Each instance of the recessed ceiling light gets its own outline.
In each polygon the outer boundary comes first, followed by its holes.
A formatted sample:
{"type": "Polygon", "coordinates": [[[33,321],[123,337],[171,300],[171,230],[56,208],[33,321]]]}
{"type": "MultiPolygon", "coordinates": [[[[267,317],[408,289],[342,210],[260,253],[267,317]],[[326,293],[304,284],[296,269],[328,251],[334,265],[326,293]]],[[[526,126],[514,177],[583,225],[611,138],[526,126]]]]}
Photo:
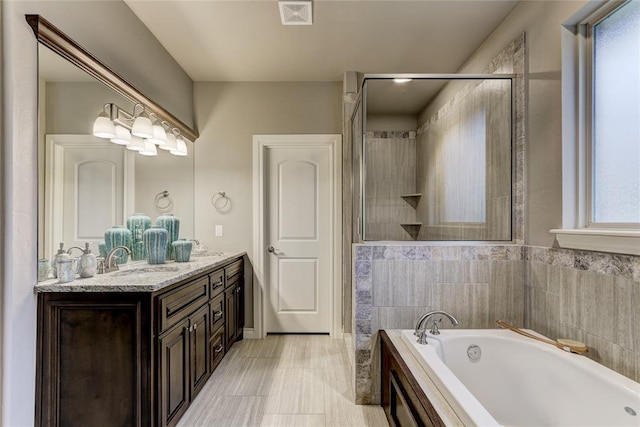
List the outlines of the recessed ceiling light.
{"type": "Polygon", "coordinates": [[[412,81],[412,79],[410,78],[394,78],[394,82],[397,83],[406,83],[412,81]]]}
{"type": "Polygon", "coordinates": [[[312,16],[312,1],[308,0],[298,0],[294,1],[284,0],[278,1],[282,25],[312,25],[313,21],[312,16]]]}

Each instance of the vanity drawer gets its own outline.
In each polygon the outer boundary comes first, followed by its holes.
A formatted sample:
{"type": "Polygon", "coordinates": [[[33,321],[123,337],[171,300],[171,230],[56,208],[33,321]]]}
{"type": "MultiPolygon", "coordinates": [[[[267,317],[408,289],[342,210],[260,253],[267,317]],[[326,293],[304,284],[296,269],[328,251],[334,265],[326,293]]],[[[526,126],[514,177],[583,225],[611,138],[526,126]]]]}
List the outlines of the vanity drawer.
{"type": "Polygon", "coordinates": [[[215,332],[213,336],[210,340],[210,372],[213,372],[220,362],[225,355],[224,340],[224,328],[222,327],[215,332]]]}
{"type": "Polygon", "coordinates": [[[235,276],[242,275],[244,269],[243,265],[243,261],[244,260],[240,259],[225,267],[226,281],[227,281],[226,286],[228,287],[231,283],[231,281],[235,276]]]}
{"type": "Polygon", "coordinates": [[[208,301],[209,297],[209,276],[205,276],[194,281],[190,284],[186,284],[178,289],[158,297],[159,329],[158,334],[179,322],[208,301]]]}
{"type": "Polygon", "coordinates": [[[224,295],[220,294],[219,296],[215,298],[209,303],[210,309],[210,330],[212,334],[224,325],[224,306],[225,302],[224,295]]]}

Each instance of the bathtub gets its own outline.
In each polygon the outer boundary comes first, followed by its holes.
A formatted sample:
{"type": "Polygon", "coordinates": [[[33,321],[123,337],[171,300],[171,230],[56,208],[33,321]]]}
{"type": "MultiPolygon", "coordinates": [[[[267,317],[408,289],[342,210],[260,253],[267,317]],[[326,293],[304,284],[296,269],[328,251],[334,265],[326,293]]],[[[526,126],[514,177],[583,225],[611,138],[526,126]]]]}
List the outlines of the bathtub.
{"type": "Polygon", "coordinates": [[[450,406],[465,425],[498,426],[640,426],[640,384],[583,356],[569,353],[549,345],[519,335],[509,330],[466,330],[446,329],[437,336],[428,335],[428,345],[417,345],[413,330],[401,332],[401,338],[450,406]]]}

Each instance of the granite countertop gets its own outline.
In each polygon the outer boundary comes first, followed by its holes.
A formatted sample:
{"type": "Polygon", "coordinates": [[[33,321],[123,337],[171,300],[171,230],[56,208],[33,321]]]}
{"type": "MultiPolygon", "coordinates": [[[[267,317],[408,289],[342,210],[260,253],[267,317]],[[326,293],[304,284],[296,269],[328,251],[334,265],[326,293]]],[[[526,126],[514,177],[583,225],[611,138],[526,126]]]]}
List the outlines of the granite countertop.
{"type": "Polygon", "coordinates": [[[246,252],[242,252],[231,252],[220,255],[204,256],[192,256],[189,262],[181,263],[170,261],[164,264],[151,265],[144,261],[132,261],[120,266],[120,270],[115,272],[100,274],[90,278],[76,278],[73,282],[65,283],[58,283],[58,278],[40,282],[34,287],[34,293],[49,292],[153,292],[208,270],[224,264],[236,258],[243,256],[246,252]]]}

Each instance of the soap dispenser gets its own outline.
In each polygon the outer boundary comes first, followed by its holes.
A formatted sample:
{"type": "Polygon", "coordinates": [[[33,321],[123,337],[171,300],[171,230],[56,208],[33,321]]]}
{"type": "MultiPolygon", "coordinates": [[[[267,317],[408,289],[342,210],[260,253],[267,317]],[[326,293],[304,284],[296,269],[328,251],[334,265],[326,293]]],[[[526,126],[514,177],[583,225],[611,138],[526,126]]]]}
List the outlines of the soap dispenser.
{"type": "Polygon", "coordinates": [[[51,266],[53,274],[53,276],[57,278],[57,264],[59,261],[66,260],[70,260],[71,258],[69,254],[64,250],[64,243],[61,242],[59,245],[59,249],[57,253],[53,258],[51,262],[51,266]]]}
{"type": "Polygon", "coordinates": [[[89,247],[89,243],[87,242],[84,249],[79,261],[80,265],[78,269],[81,278],[87,278],[92,277],[96,274],[97,264],[97,260],[95,255],[91,251],[89,247]]]}

